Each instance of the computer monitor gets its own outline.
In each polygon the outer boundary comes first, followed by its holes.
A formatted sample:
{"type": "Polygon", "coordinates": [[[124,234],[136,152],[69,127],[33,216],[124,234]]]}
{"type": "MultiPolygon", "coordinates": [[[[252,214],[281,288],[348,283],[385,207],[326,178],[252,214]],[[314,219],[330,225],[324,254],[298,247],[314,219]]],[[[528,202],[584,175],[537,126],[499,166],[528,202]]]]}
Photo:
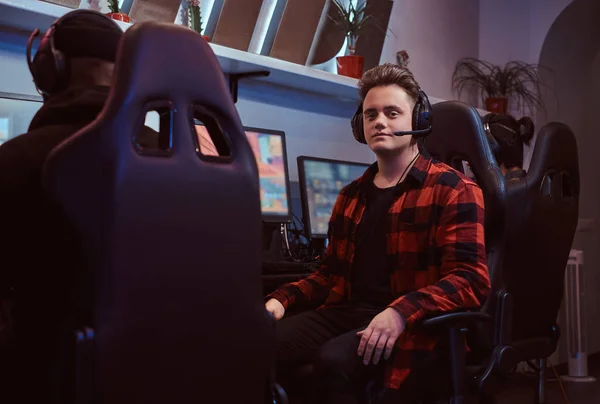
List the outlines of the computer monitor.
{"type": "Polygon", "coordinates": [[[41,97],[8,93],[4,93],[0,90],[0,144],[27,132],[32,119],[41,107],[43,105],[41,97]]]}
{"type": "MultiPolygon", "coordinates": [[[[256,159],[259,173],[261,208],[263,221],[270,223],[285,223],[291,221],[291,200],[285,138],[285,132],[261,128],[243,127],[256,159]]],[[[218,155],[216,148],[205,126],[199,122],[195,122],[196,131],[202,153],[206,155],[218,155]]]]}
{"type": "Polygon", "coordinates": [[[307,236],[314,239],[325,239],[327,236],[329,220],[335,203],[341,189],[362,175],[370,164],[304,156],[297,157],[299,181],[303,215],[303,222],[307,236]]]}

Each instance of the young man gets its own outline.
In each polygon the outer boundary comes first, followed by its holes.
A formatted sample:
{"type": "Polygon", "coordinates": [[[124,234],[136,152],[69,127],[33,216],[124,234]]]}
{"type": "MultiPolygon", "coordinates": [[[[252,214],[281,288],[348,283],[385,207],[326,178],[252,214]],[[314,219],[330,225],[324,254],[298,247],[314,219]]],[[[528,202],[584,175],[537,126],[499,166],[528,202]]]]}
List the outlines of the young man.
{"type": "Polygon", "coordinates": [[[484,243],[484,205],[482,192],[474,182],[446,165],[422,155],[413,136],[395,136],[393,132],[412,130],[413,109],[419,96],[419,87],[410,71],[397,65],[385,64],[366,71],[358,85],[363,104],[364,131],[367,144],[378,160],[359,178],[342,190],[332,211],[327,252],[321,269],[304,280],[283,286],[268,296],[266,308],[280,321],[287,310],[301,303],[317,305],[325,301],[318,309],[285,318],[277,324],[278,344],[277,372],[283,379],[296,367],[312,362],[315,366],[317,386],[316,399],[324,403],[356,403],[362,401],[366,383],[374,378],[383,378],[384,385],[377,402],[410,403],[416,396],[420,374],[434,358],[435,339],[419,331],[419,321],[429,316],[459,309],[480,307],[486,297],[490,286],[484,243]]]}

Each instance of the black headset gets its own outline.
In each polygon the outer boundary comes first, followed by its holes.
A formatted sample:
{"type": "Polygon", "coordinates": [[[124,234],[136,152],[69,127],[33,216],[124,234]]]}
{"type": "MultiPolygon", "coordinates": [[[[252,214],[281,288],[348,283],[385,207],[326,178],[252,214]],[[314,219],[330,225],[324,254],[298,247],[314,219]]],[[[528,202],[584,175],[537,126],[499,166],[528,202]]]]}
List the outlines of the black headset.
{"type": "Polygon", "coordinates": [[[500,146],[499,144],[492,134],[489,122],[483,121],[483,125],[490,148],[496,160],[498,160],[500,156],[499,157],[500,151],[500,146]]]}
{"type": "MultiPolygon", "coordinates": [[[[427,96],[423,91],[419,90],[418,97],[412,112],[412,130],[408,131],[404,131],[392,132],[397,136],[411,135],[415,137],[425,137],[431,132],[433,119],[432,106],[427,96]]],[[[363,105],[361,103],[351,121],[352,132],[356,140],[361,143],[365,144],[367,143],[364,131],[363,120],[363,105]]]]}
{"type": "MultiPolygon", "coordinates": [[[[34,40],[40,33],[39,29],[35,29],[28,40],[26,55],[27,55],[27,62],[35,85],[39,93],[46,98],[53,94],[64,90],[68,87],[69,81],[69,63],[63,52],[55,47],[55,35],[56,29],[66,22],[82,14],[87,14],[96,18],[100,18],[110,21],[118,27],[114,21],[105,15],[96,11],[85,9],[79,9],[68,13],[54,22],[43,37],[33,60],[31,58],[31,50],[34,40]]],[[[101,32],[94,32],[89,29],[85,29],[72,27],[63,27],[65,34],[74,38],[91,37],[89,46],[94,47],[93,40],[99,40],[106,39],[108,35],[117,35],[109,30],[98,30],[101,32]]]]}

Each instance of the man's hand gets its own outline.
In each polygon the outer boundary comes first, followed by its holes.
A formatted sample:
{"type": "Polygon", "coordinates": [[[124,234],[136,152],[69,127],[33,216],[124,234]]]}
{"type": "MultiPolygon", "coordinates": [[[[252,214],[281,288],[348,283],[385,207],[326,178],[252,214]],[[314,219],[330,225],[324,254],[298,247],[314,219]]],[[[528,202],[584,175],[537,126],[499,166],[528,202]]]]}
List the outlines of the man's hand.
{"type": "Polygon", "coordinates": [[[281,319],[284,315],[285,313],[285,309],[283,305],[276,299],[270,299],[265,305],[267,311],[271,313],[275,319],[277,321],[281,319]]]}
{"type": "Polygon", "coordinates": [[[404,331],[406,326],[404,321],[400,314],[393,308],[388,308],[373,318],[368,327],[364,330],[357,333],[361,338],[358,349],[358,355],[363,357],[363,364],[368,365],[372,357],[374,365],[378,363],[385,348],[384,359],[389,359],[395,343],[398,338],[404,331]]]}

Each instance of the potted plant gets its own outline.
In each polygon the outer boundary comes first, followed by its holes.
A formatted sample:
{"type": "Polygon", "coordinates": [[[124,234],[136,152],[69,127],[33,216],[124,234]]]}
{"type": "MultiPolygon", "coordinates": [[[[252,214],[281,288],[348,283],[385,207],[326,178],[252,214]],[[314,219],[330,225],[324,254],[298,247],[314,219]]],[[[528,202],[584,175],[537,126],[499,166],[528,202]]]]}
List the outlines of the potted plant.
{"type": "Polygon", "coordinates": [[[208,42],[210,38],[208,36],[202,35],[202,24],[200,4],[200,0],[188,0],[188,26],[193,30],[197,32],[208,42]]]}
{"type": "Polygon", "coordinates": [[[364,57],[356,54],[356,43],[361,31],[371,16],[365,15],[366,2],[364,2],[357,7],[354,6],[353,1],[349,1],[349,8],[345,7],[341,0],[332,0],[336,12],[334,17],[329,18],[345,33],[347,41],[347,55],[336,58],[338,71],[338,74],[355,78],[359,78],[363,75],[364,57]]]}
{"type": "Polygon", "coordinates": [[[452,89],[457,92],[459,97],[464,90],[475,90],[485,104],[486,110],[498,113],[507,113],[509,100],[515,100],[524,114],[526,109],[533,114],[538,108],[545,109],[541,96],[541,83],[538,73],[540,66],[518,61],[511,61],[502,66],[497,65],[474,58],[464,58],[458,61],[452,77],[452,89]]]}
{"type": "Polygon", "coordinates": [[[131,21],[129,16],[126,14],[121,12],[119,8],[118,0],[108,0],[108,6],[110,11],[111,12],[106,15],[109,17],[113,19],[129,23],[131,21]]]}

